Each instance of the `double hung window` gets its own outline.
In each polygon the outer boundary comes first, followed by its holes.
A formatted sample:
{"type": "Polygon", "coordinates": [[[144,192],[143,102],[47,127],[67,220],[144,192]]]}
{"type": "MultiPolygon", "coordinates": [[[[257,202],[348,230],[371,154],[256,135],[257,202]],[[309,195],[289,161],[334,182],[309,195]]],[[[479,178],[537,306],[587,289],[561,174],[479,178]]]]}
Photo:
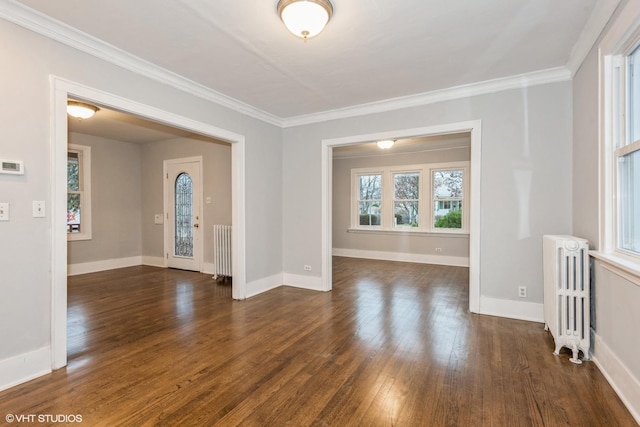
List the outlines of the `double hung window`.
{"type": "Polygon", "coordinates": [[[69,145],[67,156],[67,232],[68,240],[86,240],[91,239],[91,187],[90,182],[91,172],[91,150],[89,146],[73,145],[69,145]]]}
{"type": "Polygon", "coordinates": [[[605,57],[604,66],[604,129],[602,151],[601,181],[604,185],[601,201],[603,216],[601,223],[602,249],[606,252],[628,258],[640,263],[640,39],[629,49],[621,49],[605,57]]]}
{"type": "Polygon", "coordinates": [[[469,216],[466,208],[469,162],[456,162],[445,164],[428,164],[375,168],[352,169],[352,213],[351,228],[363,230],[395,231],[468,233],[469,216]]]}

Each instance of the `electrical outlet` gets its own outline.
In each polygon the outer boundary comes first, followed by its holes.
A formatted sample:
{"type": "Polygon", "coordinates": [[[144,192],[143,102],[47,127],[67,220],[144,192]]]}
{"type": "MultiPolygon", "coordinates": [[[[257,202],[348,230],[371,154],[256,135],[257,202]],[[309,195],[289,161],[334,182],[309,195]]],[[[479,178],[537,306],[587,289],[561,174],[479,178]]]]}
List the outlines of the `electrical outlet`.
{"type": "Polygon", "coordinates": [[[435,251],[436,253],[440,253],[442,252],[442,248],[437,247],[436,249],[435,247],[435,251]]]}
{"type": "Polygon", "coordinates": [[[518,297],[522,298],[526,298],[527,296],[527,291],[526,286],[519,286],[518,289],[518,297]]]}
{"type": "Polygon", "coordinates": [[[9,221],[9,208],[10,206],[8,202],[3,202],[1,203],[0,204],[0,221],[9,221]]]}
{"type": "Polygon", "coordinates": [[[304,271],[311,271],[312,269],[310,265],[304,265],[304,271]]]}

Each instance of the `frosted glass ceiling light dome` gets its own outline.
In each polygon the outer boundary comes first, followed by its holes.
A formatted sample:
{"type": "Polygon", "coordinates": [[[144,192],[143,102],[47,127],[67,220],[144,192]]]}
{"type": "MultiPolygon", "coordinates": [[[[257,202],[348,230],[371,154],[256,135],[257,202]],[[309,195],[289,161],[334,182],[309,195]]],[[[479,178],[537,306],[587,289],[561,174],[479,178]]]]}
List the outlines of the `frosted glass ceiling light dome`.
{"type": "Polygon", "coordinates": [[[75,118],[82,119],[86,119],[90,118],[98,111],[98,107],[84,103],[79,102],[75,101],[68,101],[67,108],[67,113],[71,116],[75,118]]]}
{"type": "Polygon", "coordinates": [[[333,13],[333,8],[330,0],[279,0],[277,7],[278,13],[287,28],[295,35],[304,39],[310,38],[315,36],[321,32],[329,21],[333,13]]]}
{"type": "Polygon", "coordinates": [[[394,145],[395,141],[393,140],[383,140],[381,141],[377,141],[377,146],[382,149],[388,149],[392,147],[394,145]]]}

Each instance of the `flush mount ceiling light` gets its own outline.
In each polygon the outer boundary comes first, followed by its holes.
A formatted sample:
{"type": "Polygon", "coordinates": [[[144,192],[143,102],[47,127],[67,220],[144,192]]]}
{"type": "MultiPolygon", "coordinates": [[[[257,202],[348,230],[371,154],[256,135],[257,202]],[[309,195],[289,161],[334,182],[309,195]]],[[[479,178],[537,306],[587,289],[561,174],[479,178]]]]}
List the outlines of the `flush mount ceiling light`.
{"type": "Polygon", "coordinates": [[[329,21],[333,13],[333,6],[329,0],[279,0],[277,7],[278,14],[281,18],[287,28],[295,35],[304,39],[313,37],[320,33],[329,21]]]}
{"type": "Polygon", "coordinates": [[[377,141],[377,146],[382,149],[388,149],[392,147],[394,145],[395,141],[393,140],[383,140],[381,141],[377,141]]]}
{"type": "Polygon", "coordinates": [[[75,118],[82,119],[86,119],[90,118],[99,110],[98,107],[88,104],[80,102],[74,101],[68,101],[67,106],[67,113],[71,116],[75,118]]]}

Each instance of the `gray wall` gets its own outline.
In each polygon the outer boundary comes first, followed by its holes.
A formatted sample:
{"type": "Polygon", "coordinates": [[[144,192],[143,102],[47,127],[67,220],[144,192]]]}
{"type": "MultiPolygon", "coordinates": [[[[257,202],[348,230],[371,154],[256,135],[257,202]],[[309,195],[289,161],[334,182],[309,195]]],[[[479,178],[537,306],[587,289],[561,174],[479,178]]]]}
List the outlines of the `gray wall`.
{"type": "Polygon", "coordinates": [[[189,94],[51,40],[0,19],[0,39],[11,42],[2,44],[0,51],[3,67],[0,82],[0,146],[3,158],[25,161],[26,174],[22,176],[0,175],[0,200],[11,203],[11,221],[0,223],[0,241],[14,243],[0,247],[0,361],[51,346],[51,247],[52,243],[50,218],[32,218],[32,200],[44,200],[47,206],[51,206],[51,114],[51,74],[74,82],[239,134],[245,137],[246,232],[246,278],[249,283],[282,272],[282,129],[189,94]]]}
{"type": "Polygon", "coordinates": [[[203,203],[204,251],[203,262],[213,263],[212,247],[206,243],[210,240],[210,226],[214,224],[231,224],[231,144],[204,139],[179,139],[154,142],[141,145],[75,133],[70,133],[69,143],[91,146],[92,150],[92,223],[93,236],[91,240],[68,242],[68,263],[73,264],[139,256],[162,257],[164,250],[164,227],[154,223],[154,214],[163,212],[163,160],[196,156],[203,156],[203,196],[212,198],[212,204],[203,203]]]}
{"type": "Polygon", "coordinates": [[[143,190],[141,214],[142,220],[142,255],[153,257],[162,257],[164,252],[164,226],[154,224],[154,214],[162,214],[164,210],[163,199],[163,160],[198,156],[203,156],[203,198],[211,197],[212,203],[203,205],[203,218],[201,225],[204,231],[204,253],[203,262],[208,263],[213,263],[212,245],[206,243],[211,241],[211,224],[231,224],[231,147],[228,143],[182,138],[173,140],[154,142],[145,144],[142,149],[142,186],[143,190]]]}
{"type": "Polygon", "coordinates": [[[138,256],[141,255],[141,176],[140,171],[141,149],[140,145],[76,133],[69,133],[69,143],[91,147],[91,186],[92,240],[74,241],[68,243],[68,264],[73,264],[138,256]]]}
{"type": "Polygon", "coordinates": [[[456,148],[400,154],[390,154],[364,157],[342,158],[333,158],[333,202],[332,237],[333,248],[377,251],[448,256],[469,258],[469,241],[468,236],[445,237],[445,236],[410,235],[350,233],[351,199],[351,170],[357,168],[435,163],[439,163],[470,160],[470,148],[456,148]],[[436,247],[442,248],[442,253],[435,253],[436,247]]]}
{"type": "Polygon", "coordinates": [[[396,111],[288,128],[284,132],[284,185],[284,272],[304,275],[303,265],[319,266],[321,261],[321,140],[473,120],[482,120],[482,158],[480,190],[481,207],[480,288],[482,296],[516,301],[518,285],[528,286],[528,302],[542,303],[542,259],[541,243],[543,234],[564,234],[571,231],[571,82],[562,82],[444,102],[396,111]],[[517,185],[516,176],[531,175],[530,187],[517,185]],[[528,211],[520,211],[519,196],[530,202],[528,211]]]}
{"type": "MultiPolygon", "coordinates": [[[[635,411],[636,417],[640,416],[640,341],[636,327],[640,324],[640,311],[638,307],[640,300],[639,278],[635,279],[636,283],[616,273],[603,262],[593,258],[594,264],[592,282],[595,312],[592,321],[595,340],[592,344],[594,357],[598,360],[599,365],[616,387],[617,391],[624,395],[626,403],[635,411]]],[[[602,249],[602,244],[599,240],[599,205],[598,201],[599,185],[599,109],[598,43],[595,44],[575,76],[573,82],[573,126],[574,130],[573,147],[573,234],[588,239],[593,249],[602,249]]],[[[610,28],[604,31],[601,38],[614,29],[610,28]]]]}

